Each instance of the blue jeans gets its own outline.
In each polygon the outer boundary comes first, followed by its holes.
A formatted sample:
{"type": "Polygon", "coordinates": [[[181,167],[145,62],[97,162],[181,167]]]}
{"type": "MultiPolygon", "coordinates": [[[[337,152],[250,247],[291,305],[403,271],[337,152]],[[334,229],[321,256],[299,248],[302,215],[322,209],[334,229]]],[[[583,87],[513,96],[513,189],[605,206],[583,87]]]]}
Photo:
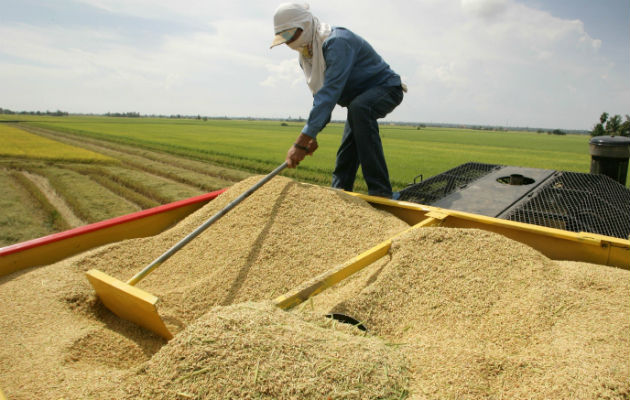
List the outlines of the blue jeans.
{"type": "Polygon", "coordinates": [[[337,153],[336,163],[332,179],[332,187],[352,192],[359,164],[368,187],[368,194],[390,198],[393,194],[379,132],[377,119],[384,117],[393,110],[402,102],[403,92],[401,86],[391,87],[378,86],[367,90],[353,99],[347,107],[347,118],[341,143],[337,153]]]}

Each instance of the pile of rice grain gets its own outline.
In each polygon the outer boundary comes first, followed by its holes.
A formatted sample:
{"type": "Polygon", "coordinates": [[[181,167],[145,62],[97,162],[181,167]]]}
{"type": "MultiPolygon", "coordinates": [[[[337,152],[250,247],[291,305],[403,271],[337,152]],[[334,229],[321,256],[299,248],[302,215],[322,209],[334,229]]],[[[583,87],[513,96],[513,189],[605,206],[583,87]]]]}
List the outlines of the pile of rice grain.
{"type": "Polygon", "coordinates": [[[122,280],[129,278],[260,179],[255,176],[238,184],[172,228],[153,237],[115,243],[46,267],[22,271],[0,279],[0,385],[10,399],[159,398],[399,398],[408,394],[417,399],[467,398],[472,399],[515,398],[629,399],[630,395],[630,271],[583,263],[553,262],[529,247],[496,234],[475,230],[424,228],[408,232],[395,240],[389,255],[319,295],[291,314],[275,309],[268,301],[408,227],[405,223],[359,199],[329,189],[300,184],[283,177],[274,178],[137,285],[160,298],[159,311],[176,336],[169,342],[114,316],[97,301],[84,273],[94,267],[122,280]],[[362,320],[376,337],[361,337],[354,328],[335,326],[317,317],[333,310],[362,320]]]}
{"type": "MultiPolygon", "coordinates": [[[[160,298],[159,312],[174,334],[179,332],[216,305],[226,305],[247,301],[270,300],[336,264],[350,258],[407,227],[405,223],[387,213],[376,210],[364,201],[337,191],[298,183],[283,177],[276,177],[240,204],[137,285],[160,298]]],[[[105,246],[48,266],[23,271],[0,278],[0,337],[4,338],[0,351],[0,386],[10,399],[90,399],[89,392],[117,381],[129,370],[148,360],[165,344],[164,340],[137,326],[114,316],[97,301],[84,273],[94,267],[124,282],[258,181],[261,177],[253,177],[235,185],[220,196],[170,229],[153,237],[129,240],[105,246]]]]}
{"type": "Polygon", "coordinates": [[[401,352],[378,339],[360,336],[355,328],[340,329],[322,316],[313,323],[279,309],[270,303],[247,303],[215,308],[189,326],[166,345],[136,373],[126,377],[121,385],[125,390],[127,399],[244,399],[255,398],[278,399],[363,399],[404,398],[407,392],[408,375],[404,358],[401,352]]]}
{"type": "Polygon", "coordinates": [[[402,344],[411,359],[412,380],[411,391],[417,398],[469,398],[473,399],[512,398],[547,399],[551,398],[610,399],[629,399],[630,392],[630,271],[583,263],[554,262],[529,247],[496,234],[475,230],[425,228],[407,233],[394,242],[389,262],[354,282],[354,288],[339,288],[349,295],[341,302],[334,289],[313,302],[328,305],[327,296],[334,296],[337,304],[332,311],[349,315],[363,322],[372,333],[402,344]]]}
{"type": "MultiPolygon", "coordinates": [[[[406,223],[388,213],[375,209],[363,200],[326,188],[299,183],[283,177],[276,177],[261,188],[183,248],[137,285],[160,298],[159,312],[175,332],[195,320],[215,305],[227,305],[244,301],[270,300],[288,291],[299,284],[364,251],[408,227],[406,223]]],[[[122,280],[126,280],[258,181],[261,177],[251,177],[239,183],[170,230],[154,237],[123,242],[83,259],[76,265],[80,268],[96,268],[122,280]]]]}

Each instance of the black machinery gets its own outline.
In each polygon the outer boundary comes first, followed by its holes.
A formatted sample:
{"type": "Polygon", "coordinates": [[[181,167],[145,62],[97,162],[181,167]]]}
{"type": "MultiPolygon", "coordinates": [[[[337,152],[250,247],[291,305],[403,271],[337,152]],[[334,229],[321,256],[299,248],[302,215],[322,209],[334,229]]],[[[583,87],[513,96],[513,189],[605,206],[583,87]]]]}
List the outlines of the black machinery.
{"type": "Polygon", "coordinates": [[[620,183],[606,175],[569,172],[469,162],[418,183],[412,184],[402,190],[400,200],[478,214],[487,216],[576,232],[587,232],[625,239],[630,236],[630,190],[620,183]]]}

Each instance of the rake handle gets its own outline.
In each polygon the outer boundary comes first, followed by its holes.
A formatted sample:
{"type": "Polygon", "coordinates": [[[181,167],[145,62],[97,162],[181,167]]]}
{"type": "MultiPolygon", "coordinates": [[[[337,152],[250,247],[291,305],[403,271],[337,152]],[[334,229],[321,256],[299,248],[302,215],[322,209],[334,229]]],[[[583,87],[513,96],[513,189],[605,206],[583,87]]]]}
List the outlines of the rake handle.
{"type": "Polygon", "coordinates": [[[210,218],[200,226],[181,240],[135,275],[126,283],[133,286],[145,277],[184,246],[237,205],[274,177],[285,168],[288,166],[286,161],[279,166],[242,194],[231,202],[225,207],[210,218]]]}

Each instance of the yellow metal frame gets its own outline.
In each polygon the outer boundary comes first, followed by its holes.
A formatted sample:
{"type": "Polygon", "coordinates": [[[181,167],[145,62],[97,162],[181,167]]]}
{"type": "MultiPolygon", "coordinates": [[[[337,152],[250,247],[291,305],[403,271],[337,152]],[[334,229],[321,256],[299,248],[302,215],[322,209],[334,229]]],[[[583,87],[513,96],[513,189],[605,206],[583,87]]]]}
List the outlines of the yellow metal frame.
{"type": "Polygon", "coordinates": [[[347,193],[362,198],[369,202],[375,207],[386,211],[402,219],[410,224],[415,224],[427,218],[432,217],[440,220],[440,226],[458,228],[480,229],[497,233],[532,247],[554,260],[560,260],[579,261],[630,269],[630,240],[583,232],[573,232],[468,213],[428,206],[353,193],[347,193]]]}
{"type": "Polygon", "coordinates": [[[274,304],[282,309],[286,310],[296,306],[355,273],[383,257],[388,253],[395,238],[411,230],[439,223],[439,220],[429,217],[415,225],[401,232],[342,264],[321,274],[318,276],[304,283],[285,294],[274,299],[274,304]]]}
{"type": "MultiPolygon", "coordinates": [[[[630,241],[617,238],[582,232],[578,233],[489,217],[406,202],[348,192],[347,194],[361,198],[371,203],[374,207],[382,209],[413,225],[433,216],[437,216],[442,227],[475,228],[495,232],[533,247],[552,259],[581,261],[630,269],[630,241]]],[[[122,222],[112,220],[83,227],[27,242],[0,248],[0,277],[22,269],[40,265],[47,265],[92,248],[105,244],[131,238],[154,235],[176,223],[212,199],[207,196],[200,201],[185,200],[183,205],[174,203],[154,212],[135,218],[133,214],[121,217],[122,222]]]]}

